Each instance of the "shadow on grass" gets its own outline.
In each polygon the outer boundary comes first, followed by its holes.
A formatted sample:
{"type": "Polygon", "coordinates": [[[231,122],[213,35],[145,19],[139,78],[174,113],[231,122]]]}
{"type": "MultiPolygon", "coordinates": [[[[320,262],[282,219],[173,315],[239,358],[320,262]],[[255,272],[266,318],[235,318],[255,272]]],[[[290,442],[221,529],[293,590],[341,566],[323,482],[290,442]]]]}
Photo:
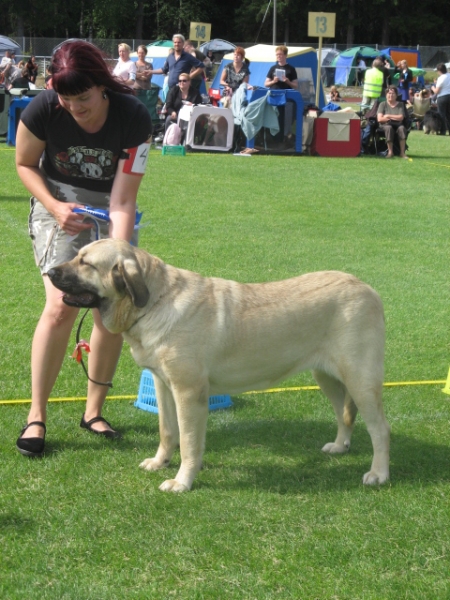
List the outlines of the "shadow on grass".
{"type": "MultiPolygon", "coordinates": [[[[194,489],[258,489],[282,494],[315,493],[339,489],[344,490],[356,489],[361,485],[363,474],[369,470],[372,462],[372,444],[365,425],[359,418],[356,424],[349,453],[342,455],[331,455],[320,452],[323,445],[335,439],[336,426],[332,418],[328,420],[297,417],[287,418],[276,415],[270,417],[239,418],[241,412],[238,400],[231,411],[220,411],[209,423],[204,461],[205,469],[194,482],[194,489]]],[[[409,435],[402,432],[394,432],[391,441],[391,486],[409,484],[432,485],[450,478],[450,448],[448,444],[424,440],[419,428],[409,435]]],[[[145,422],[129,423],[119,428],[123,435],[121,440],[109,440],[84,431],[63,440],[47,439],[45,460],[52,459],[65,452],[80,452],[92,454],[88,461],[96,462],[95,452],[116,453],[116,460],[122,461],[120,454],[132,455],[137,464],[145,458],[155,455],[159,441],[157,415],[149,415],[145,422]]],[[[180,463],[180,452],[176,452],[170,467],[174,477],[180,463]]],[[[166,478],[168,470],[161,470],[155,479],[166,478]]]]}

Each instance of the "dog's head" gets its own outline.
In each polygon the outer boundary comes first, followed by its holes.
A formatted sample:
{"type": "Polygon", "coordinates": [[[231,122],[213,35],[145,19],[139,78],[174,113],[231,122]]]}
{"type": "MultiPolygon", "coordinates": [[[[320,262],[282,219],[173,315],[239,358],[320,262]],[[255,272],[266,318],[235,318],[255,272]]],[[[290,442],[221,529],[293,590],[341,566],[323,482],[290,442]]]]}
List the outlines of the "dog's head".
{"type": "Polygon", "coordinates": [[[69,306],[99,309],[105,327],[115,333],[126,331],[133,323],[139,310],[146,306],[150,298],[149,291],[144,279],[139,257],[139,251],[125,241],[121,240],[106,239],[97,241],[82,248],[74,259],[49,270],[48,275],[54,286],[64,292],[63,301],[69,306]]]}

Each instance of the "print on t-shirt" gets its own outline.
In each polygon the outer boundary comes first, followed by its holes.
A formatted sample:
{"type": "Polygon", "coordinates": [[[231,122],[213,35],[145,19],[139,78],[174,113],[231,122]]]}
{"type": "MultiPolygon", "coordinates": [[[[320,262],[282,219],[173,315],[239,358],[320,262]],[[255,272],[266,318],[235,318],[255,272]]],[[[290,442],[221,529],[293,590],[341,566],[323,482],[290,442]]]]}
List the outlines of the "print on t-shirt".
{"type": "Polygon", "coordinates": [[[117,157],[110,151],[103,149],[94,149],[83,146],[68,147],[67,152],[60,152],[55,157],[55,167],[63,174],[70,177],[89,178],[100,180],[108,180],[113,178],[117,161],[117,157]]]}

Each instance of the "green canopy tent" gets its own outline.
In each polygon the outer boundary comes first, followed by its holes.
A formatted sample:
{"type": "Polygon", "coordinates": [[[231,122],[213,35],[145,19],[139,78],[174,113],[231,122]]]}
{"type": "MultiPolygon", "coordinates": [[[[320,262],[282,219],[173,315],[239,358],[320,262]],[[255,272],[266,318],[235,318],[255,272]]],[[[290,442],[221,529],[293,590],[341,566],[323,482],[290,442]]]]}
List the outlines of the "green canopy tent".
{"type": "MultiPolygon", "coordinates": [[[[349,86],[356,85],[357,77],[357,65],[361,57],[366,64],[367,67],[371,67],[373,60],[383,54],[383,53],[371,47],[362,46],[358,46],[342,52],[333,60],[332,65],[335,69],[335,84],[340,85],[349,86]]],[[[386,57],[393,67],[394,65],[392,61],[388,55],[387,57],[386,57]]]]}

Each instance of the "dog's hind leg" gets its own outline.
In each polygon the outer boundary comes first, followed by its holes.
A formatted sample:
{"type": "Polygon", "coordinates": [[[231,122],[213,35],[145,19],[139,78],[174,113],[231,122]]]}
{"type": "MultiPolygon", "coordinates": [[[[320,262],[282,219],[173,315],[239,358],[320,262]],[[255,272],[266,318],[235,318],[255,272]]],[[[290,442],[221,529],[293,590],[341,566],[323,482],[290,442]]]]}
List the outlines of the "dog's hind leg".
{"type": "Polygon", "coordinates": [[[164,384],[160,378],[154,375],[155,390],[158,404],[160,443],[156,455],[152,458],[145,459],[139,466],[144,469],[150,471],[155,471],[168,466],[172,457],[174,451],[179,443],[179,430],[175,403],[170,389],[164,384]]]}
{"type": "Polygon", "coordinates": [[[175,479],[167,480],[158,488],[163,491],[178,492],[190,491],[195,476],[201,469],[206,437],[206,431],[209,407],[208,405],[209,387],[206,385],[201,388],[197,387],[181,390],[174,390],[180,434],[181,465],[175,479]]]}
{"type": "Polygon", "coordinates": [[[357,412],[357,409],[344,384],[333,377],[322,371],[314,370],[313,375],[319,386],[323,392],[329,399],[334,409],[336,415],[338,428],[337,436],[334,442],[327,443],[323,446],[322,451],[333,454],[347,452],[350,447],[352,433],[357,412]]]}
{"type": "Polygon", "coordinates": [[[382,382],[376,382],[368,376],[365,378],[361,372],[355,387],[349,381],[347,383],[363,420],[364,420],[371,438],[373,449],[373,459],[370,471],[363,476],[363,484],[374,485],[385,483],[389,478],[389,460],[390,438],[390,427],[386,420],[383,409],[382,402],[382,382]]]}

